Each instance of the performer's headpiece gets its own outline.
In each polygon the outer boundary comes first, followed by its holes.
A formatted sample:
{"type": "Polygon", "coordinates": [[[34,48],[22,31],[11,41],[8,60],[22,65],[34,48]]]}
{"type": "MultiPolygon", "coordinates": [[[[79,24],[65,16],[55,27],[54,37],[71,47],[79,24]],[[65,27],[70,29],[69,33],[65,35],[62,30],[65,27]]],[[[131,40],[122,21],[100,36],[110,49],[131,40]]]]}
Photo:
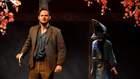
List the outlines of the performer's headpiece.
{"type": "MultiPolygon", "coordinates": [[[[96,39],[98,37],[97,33],[98,35],[99,33],[103,35],[105,35],[107,31],[107,29],[105,25],[104,25],[100,22],[94,19],[92,19],[91,22],[91,26],[93,30],[92,29],[93,32],[91,33],[93,33],[91,37],[91,39],[96,39]]],[[[99,36],[100,37],[100,34],[99,36]]]]}

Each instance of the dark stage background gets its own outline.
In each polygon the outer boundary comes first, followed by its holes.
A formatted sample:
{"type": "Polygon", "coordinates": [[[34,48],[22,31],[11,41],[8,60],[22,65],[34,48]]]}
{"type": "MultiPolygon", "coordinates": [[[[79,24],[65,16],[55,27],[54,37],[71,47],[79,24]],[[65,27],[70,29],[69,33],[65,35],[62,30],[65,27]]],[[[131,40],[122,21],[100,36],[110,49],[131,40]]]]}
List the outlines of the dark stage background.
{"type": "MultiPolygon", "coordinates": [[[[107,26],[108,32],[109,36],[110,34],[109,40],[111,40],[113,44],[114,52],[116,56],[118,63],[119,79],[139,79],[139,73],[140,75],[139,69],[140,65],[139,60],[139,51],[140,47],[138,45],[140,44],[139,39],[140,41],[139,33],[140,35],[140,28],[138,27],[134,27],[134,21],[133,19],[125,20],[122,19],[123,11],[122,12],[122,7],[119,3],[119,0],[114,0],[116,1],[112,2],[111,7],[113,8],[112,13],[106,16],[100,16],[97,7],[92,6],[91,8],[88,8],[84,2],[85,1],[79,0],[52,0],[50,3],[49,8],[52,13],[52,17],[51,24],[61,29],[63,34],[67,49],[66,61],[65,63],[63,72],[59,74],[55,74],[56,79],[88,79],[89,73],[88,75],[89,65],[89,57],[90,51],[89,53],[90,42],[91,30],[90,23],[92,18],[96,19],[103,23],[103,24],[107,26]]],[[[25,57],[23,70],[21,71],[15,58],[16,55],[19,50],[22,46],[28,33],[29,28],[33,25],[37,24],[38,22],[37,23],[36,13],[38,9],[38,4],[37,0],[33,2],[26,0],[20,0],[22,1],[22,5],[18,14],[14,15],[16,20],[14,23],[10,23],[8,26],[7,33],[5,36],[0,35],[0,79],[27,79],[28,69],[27,65],[28,55],[25,57]]]]}

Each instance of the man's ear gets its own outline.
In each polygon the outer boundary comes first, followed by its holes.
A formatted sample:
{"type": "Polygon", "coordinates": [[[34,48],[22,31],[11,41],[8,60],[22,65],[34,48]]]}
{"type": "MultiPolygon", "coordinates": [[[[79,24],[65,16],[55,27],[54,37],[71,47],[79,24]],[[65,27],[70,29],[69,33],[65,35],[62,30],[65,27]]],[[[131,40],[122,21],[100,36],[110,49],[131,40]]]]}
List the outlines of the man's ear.
{"type": "Polygon", "coordinates": [[[39,19],[39,14],[38,16],[38,21],[39,19]]]}
{"type": "Polygon", "coordinates": [[[51,16],[49,16],[49,20],[51,20],[51,16]]]}

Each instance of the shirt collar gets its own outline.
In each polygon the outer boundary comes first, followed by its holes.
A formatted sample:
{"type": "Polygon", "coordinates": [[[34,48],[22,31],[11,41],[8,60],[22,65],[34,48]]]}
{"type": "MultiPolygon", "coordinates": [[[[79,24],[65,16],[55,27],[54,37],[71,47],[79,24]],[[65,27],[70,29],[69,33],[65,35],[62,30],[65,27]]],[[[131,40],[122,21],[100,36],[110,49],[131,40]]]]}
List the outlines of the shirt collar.
{"type": "MultiPolygon", "coordinates": [[[[48,25],[47,23],[45,27],[48,29],[50,25],[48,22],[48,25]]],[[[40,26],[41,26],[41,25],[40,24],[40,26]]]]}

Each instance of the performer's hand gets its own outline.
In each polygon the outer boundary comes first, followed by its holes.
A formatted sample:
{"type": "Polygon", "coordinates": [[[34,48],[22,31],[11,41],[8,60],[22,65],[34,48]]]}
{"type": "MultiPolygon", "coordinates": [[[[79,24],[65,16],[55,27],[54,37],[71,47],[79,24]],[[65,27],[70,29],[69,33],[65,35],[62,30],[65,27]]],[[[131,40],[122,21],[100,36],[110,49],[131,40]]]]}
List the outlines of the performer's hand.
{"type": "Polygon", "coordinates": [[[17,61],[18,60],[20,66],[21,64],[21,60],[23,53],[18,53],[16,56],[17,61]]]}
{"type": "Polygon", "coordinates": [[[58,73],[62,71],[62,66],[61,65],[57,65],[55,68],[55,71],[54,72],[58,73]]]}
{"type": "Polygon", "coordinates": [[[114,75],[118,75],[118,73],[115,67],[112,67],[111,70],[111,72],[115,73],[114,74],[114,75]]]}

